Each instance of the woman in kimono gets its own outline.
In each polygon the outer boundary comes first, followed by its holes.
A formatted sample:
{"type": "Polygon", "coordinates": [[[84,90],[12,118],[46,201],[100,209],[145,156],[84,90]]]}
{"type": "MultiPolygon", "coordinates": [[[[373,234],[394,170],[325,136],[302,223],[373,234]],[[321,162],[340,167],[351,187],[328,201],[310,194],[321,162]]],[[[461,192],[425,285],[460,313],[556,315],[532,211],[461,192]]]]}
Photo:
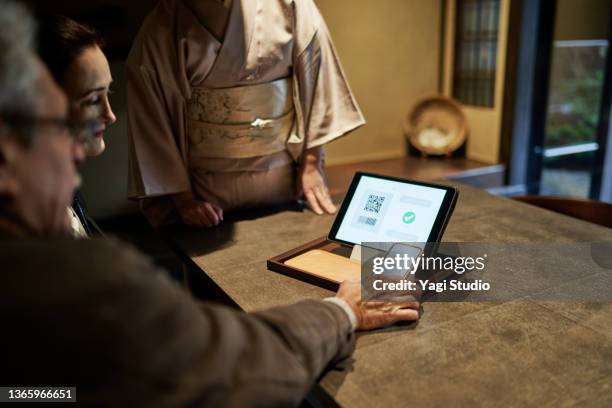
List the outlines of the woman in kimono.
{"type": "MultiPolygon", "coordinates": [[[[112,79],[108,61],[102,51],[103,41],[99,34],[91,28],[64,16],[63,15],[41,15],[38,33],[39,53],[43,61],[49,69],[55,80],[66,94],[69,101],[71,119],[77,121],[89,124],[91,128],[84,148],[86,156],[99,156],[105,149],[104,132],[107,127],[117,121],[109,102],[110,87],[112,79]]],[[[78,238],[86,237],[95,232],[101,232],[94,221],[88,216],[82,195],[77,191],[69,212],[72,223],[72,234],[78,238]]]]}
{"type": "Polygon", "coordinates": [[[130,171],[129,197],[141,201],[141,208],[154,226],[170,221],[175,208],[185,224],[195,226],[213,226],[222,221],[224,212],[245,208],[289,203],[303,194],[309,207],[318,214],[335,212],[324,178],[322,146],[364,124],[364,120],[343,73],[326,26],[313,0],[161,0],[145,21],[135,41],[127,62],[128,88],[128,123],[130,147],[130,171]]]}

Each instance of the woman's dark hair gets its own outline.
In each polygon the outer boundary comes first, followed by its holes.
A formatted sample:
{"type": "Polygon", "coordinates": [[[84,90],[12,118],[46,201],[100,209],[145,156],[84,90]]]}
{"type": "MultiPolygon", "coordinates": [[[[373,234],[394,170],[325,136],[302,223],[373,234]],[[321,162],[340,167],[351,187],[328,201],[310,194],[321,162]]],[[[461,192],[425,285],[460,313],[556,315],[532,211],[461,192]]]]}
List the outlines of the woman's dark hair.
{"type": "Polygon", "coordinates": [[[104,43],[103,39],[93,28],[79,23],[65,16],[54,14],[38,15],[38,48],[40,57],[49,69],[56,82],[62,85],[65,74],[70,65],[84,49],[95,46],[103,47],[104,43]]]}

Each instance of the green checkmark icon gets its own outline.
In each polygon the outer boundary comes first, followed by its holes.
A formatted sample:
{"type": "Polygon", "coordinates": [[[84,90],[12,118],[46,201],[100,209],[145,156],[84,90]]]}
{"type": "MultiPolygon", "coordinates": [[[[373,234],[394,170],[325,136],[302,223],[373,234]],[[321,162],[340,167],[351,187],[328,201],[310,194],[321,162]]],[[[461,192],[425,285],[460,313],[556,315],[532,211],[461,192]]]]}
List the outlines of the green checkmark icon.
{"type": "Polygon", "coordinates": [[[408,224],[410,224],[414,222],[416,218],[416,214],[413,212],[409,211],[405,213],[404,214],[402,218],[403,223],[408,224]]]}

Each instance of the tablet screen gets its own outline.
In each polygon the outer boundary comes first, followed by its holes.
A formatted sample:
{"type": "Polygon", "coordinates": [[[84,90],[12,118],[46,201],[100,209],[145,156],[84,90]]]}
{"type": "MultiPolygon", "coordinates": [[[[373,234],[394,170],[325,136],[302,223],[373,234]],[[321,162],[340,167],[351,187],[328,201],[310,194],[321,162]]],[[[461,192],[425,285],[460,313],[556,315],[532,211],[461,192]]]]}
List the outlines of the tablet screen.
{"type": "Polygon", "coordinates": [[[358,173],[345,200],[332,229],[331,239],[354,244],[365,242],[426,242],[438,239],[435,233],[445,225],[451,201],[454,203],[454,188],[391,178],[363,173],[358,173]]]}

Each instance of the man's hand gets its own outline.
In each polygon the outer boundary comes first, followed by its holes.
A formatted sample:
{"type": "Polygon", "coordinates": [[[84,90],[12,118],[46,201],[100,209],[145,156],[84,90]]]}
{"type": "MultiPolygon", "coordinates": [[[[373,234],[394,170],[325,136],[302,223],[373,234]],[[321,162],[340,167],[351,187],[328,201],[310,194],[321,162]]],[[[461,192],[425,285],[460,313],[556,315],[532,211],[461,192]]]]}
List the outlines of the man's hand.
{"type": "Polygon", "coordinates": [[[197,200],[194,196],[192,192],[184,192],[172,196],[175,205],[179,213],[184,224],[189,226],[198,227],[210,227],[218,225],[223,219],[223,210],[217,206],[210,203],[197,200]]]}
{"type": "Polygon", "coordinates": [[[419,319],[419,302],[413,301],[384,302],[380,301],[371,301],[363,302],[361,298],[361,285],[359,281],[347,281],[342,282],[336,296],[347,302],[354,312],[357,319],[357,323],[356,330],[370,330],[378,328],[401,321],[414,321],[419,319]]]}
{"type": "Polygon", "coordinates": [[[331,199],[324,177],[322,154],[322,147],[316,147],[306,151],[301,161],[298,175],[297,192],[298,197],[303,194],[306,199],[308,208],[320,216],[325,213],[332,214],[337,210],[331,199]]]}

